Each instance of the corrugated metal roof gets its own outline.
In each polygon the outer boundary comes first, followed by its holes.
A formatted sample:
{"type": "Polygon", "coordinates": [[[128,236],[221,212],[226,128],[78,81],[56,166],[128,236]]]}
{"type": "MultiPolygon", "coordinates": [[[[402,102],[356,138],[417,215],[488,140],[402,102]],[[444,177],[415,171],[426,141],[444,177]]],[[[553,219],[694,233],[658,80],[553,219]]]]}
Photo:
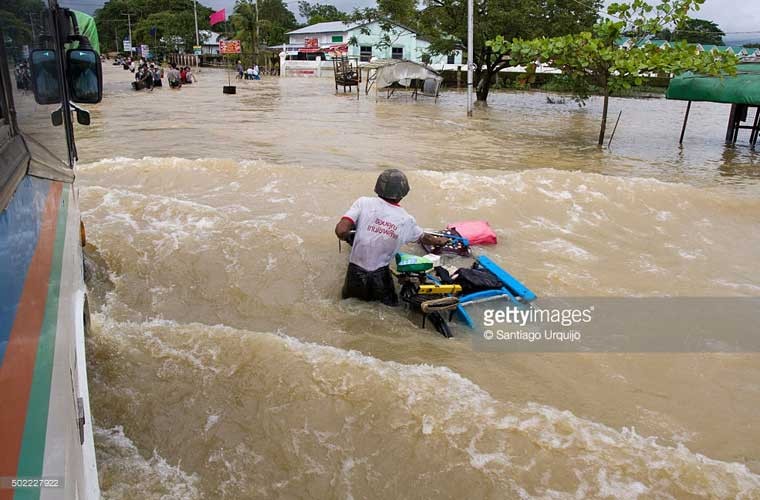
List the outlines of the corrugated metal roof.
{"type": "Polygon", "coordinates": [[[285,33],[288,34],[305,34],[348,31],[361,25],[358,23],[345,23],[342,21],[334,21],[330,22],[326,22],[318,23],[295,30],[285,33]]]}

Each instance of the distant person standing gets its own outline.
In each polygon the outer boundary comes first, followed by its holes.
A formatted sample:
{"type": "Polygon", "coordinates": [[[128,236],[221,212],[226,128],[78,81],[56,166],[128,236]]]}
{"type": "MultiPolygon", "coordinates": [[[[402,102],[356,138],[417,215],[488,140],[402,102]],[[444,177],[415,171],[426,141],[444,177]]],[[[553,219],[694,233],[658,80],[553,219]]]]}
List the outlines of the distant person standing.
{"type": "Polygon", "coordinates": [[[239,60],[238,60],[236,65],[237,77],[239,79],[243,79],[244,71],[244,69],[241,61],[239,60]]]}
{"type": "Polygon", "coordinates": [[[187,84],[191,84],[195,82],[195,77],[190,67],[186,66],[184,69],[184,72],[183,83],[187,84]]]}
{"type": "Polygon", "coordinates": [[[153,79],[153,87],[162,87],[163,69],[159,66],[151,63],[150,68],[151,73],[152,71],[153,79]]]}
{"type": "Polygon", "coordinates": [[[181,76],[179,71],[177,68],[176,63],[171,63],[170,68],[167,73],[167,80],[169,84],[170,88],[174,88],[177,89],[181,87],[181,76]]]}

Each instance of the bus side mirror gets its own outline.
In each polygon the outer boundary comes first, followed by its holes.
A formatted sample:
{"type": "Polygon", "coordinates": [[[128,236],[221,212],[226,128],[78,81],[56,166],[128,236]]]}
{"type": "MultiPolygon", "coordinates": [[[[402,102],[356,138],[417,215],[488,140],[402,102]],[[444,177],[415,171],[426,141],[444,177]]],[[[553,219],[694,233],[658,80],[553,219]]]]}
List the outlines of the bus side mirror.
{"type": "Polygon", "coordinates": [[[96,51],[89,49],[69,49],[67,53],[66,61],[67,67],[68,82],[72,101],[78,103],[96,104],[102,100],[102,83],[103,81],[101,59],[96,51]]]}
{"type": "Polygon", "coordinates": [[[36,103],[43,105],[58,104],[61,102],[61,90],[57,57],[55,50],[32,50],[30,57],[32,87],[36,103]]]}

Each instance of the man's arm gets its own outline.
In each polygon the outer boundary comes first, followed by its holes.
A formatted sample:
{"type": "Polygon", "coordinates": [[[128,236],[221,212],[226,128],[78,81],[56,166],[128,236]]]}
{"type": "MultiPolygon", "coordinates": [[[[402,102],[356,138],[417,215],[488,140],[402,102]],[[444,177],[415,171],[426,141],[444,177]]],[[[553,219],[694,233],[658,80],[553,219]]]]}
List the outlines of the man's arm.
{"type": "Polygon", "coordinates": [[[342,217],[338,223],[335,228],[335,233],[338,238],[342,240],[347,240],[350,232],[355,228],[355,224],[352,220],[347,217],[342,217]]]}
{"type": "Polygon", "coordinates": [[[336,226],[335,233],[339,239],[352,243],[350,236],[350,232],[356,228],[356,222],[360,220],[360,214],[361,214],[365,198],[358,198],[352,205],[344,214],[336,226]]]}

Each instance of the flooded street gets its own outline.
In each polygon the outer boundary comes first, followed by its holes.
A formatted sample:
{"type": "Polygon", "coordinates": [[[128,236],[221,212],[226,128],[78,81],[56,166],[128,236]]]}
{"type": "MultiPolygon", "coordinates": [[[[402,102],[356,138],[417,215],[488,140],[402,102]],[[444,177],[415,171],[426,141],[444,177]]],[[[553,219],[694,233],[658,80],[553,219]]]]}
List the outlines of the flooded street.
{"type": "Polygon", "coordinates": [[[456,326],[454,339],[446,340],[404,311],[339,298],[348,256],[338,252],[333,225],[358,196],[370,195],[379,171],[392,166],[407,171],[412,189],[403,204],[423,227],[438,229],[455,220],[488,219],[501,241],[486,252],[542,297],[760,296],[760,154],[749,149],[743,134],[736,148],[722,145],[729,106],[694,104],[683,147],[677,145],[685,104],[657,99],[612,99],[610,118],[623,114],[610,150],[595,147],[601,102],[549,104],[544,93],[494,93],[488,106],[466,119],[464,93],[448,91],[437,101],[334,94],[331,79],[268,78],[239,82],[237,96],[222,95],[226,72],[203,69],[198,85],[136,93],[129,86],[132,74],[107,64],[104,102],[91,108],[93,126],[78,129],[80,202],[96,273],[90,286],[93,331],[87,348],[101,487],[106,498],[364,498],[665,497],[760,498],[760,354],[513,354],[474,352],[468,330],[456,326]]]}

